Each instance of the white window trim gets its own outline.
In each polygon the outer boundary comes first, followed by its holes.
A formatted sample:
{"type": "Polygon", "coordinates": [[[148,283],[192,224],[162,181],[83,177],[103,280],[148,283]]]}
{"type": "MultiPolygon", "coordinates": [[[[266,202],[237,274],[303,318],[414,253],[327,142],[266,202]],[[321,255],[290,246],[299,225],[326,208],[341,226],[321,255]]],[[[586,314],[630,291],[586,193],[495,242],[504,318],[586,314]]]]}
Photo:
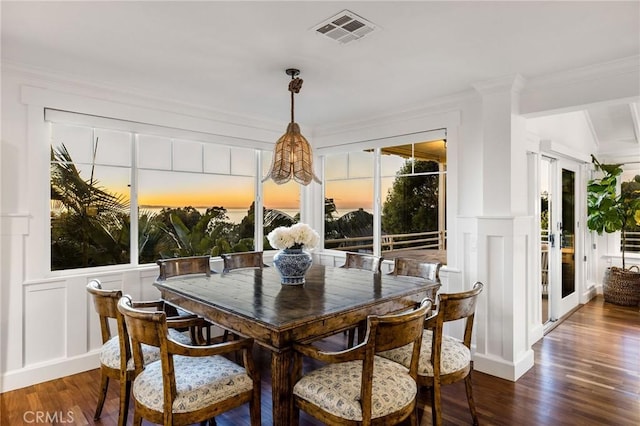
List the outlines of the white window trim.
{"type": "MultiPolygon", "coordinates": [[[[30,219],[29,231],[25,239],[25,256],[36,261],[29,262],[25,272],[25,281],[80,275],[85,274],[89,271],[96,273],[107,271],[112,272],[148,267],[148,265],[137,265],[137,257],[131,257],[132,262],[125,264],[56,271],[51,271],[50,220],[50,151],[48,123],[45,119],[45,114],[56,114],[79,118],[79,114],[89,117],[99,123],[96,127],[115,128],[104,123],[123,121],[144,128],[159,126],[169,132],[173,131],[177,138],[193,137],[197,135],[196,140],[212,142],[227,141],[223,144],[254,149],[259,157],[265,149],[269,151],[273,148],[273,142],[280,136],[281,130],[238,125],[114,102],[25,85],[21,87],[21,102],[27,106],[27,155],[29,159],[28,187],[31,191],[27,194],[30,219]]],[[[260,182],[261,160],[256,165],[256,182],[260,182]]],[[[262,190],[259,184],[260,192],[256,189],[256,198],[262,190]]],[[[262,246],[262,237],[258,242],[262,246]]]]}

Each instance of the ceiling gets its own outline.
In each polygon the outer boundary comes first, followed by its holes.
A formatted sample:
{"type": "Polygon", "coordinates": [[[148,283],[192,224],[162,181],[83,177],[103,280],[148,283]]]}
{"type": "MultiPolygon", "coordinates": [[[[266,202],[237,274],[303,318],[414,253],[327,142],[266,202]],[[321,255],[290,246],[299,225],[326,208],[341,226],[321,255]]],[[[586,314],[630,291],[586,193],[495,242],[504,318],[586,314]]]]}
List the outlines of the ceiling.
{"type": "MultiPolygon", "coordinates": [[[[311,1],[159,2],[2,2],[2,59],[4,64],[44,71],[53,76],[161,100],[167,99],[211,111],[274,125],[289,120],[288,67],[300,68],[304,84],[296,99],[296,120],[304,127],[319,129],[362,121],[421,106],[428,101],[471,90],[475,83],[516,74],[530,79],[563,71],[640,55],[640,1],[499,2],[425,1],[402,2],[364,1],[349,2],[311,1]],[[321,35],[313,28],[346,9],[372,23],[376,30],[358,40],[343,44],[321,35]]],[[[589,112],[597,138],[631,137],[638,141],[637,126],[628,104],[589,112]]]]}

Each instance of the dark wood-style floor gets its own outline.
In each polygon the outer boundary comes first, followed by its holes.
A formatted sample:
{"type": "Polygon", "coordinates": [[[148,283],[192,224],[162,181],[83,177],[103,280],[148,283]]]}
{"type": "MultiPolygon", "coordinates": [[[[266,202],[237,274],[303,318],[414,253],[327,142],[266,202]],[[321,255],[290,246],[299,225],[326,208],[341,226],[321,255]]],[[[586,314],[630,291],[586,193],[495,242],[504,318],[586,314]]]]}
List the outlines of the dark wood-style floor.
{"type": "MultiPolygon", "coordinates": [[[[606,303],[598,297],[575,312],[534,346],[536,364],[515,383],[477,372],[473,376],[474,393],[481,425],[555,426],[596,425],[640,426],[640,310],[636,307],[622,307],[606,303]]],[[[100,422],[92,420],[96,402],[99,378],[98,369],[1,394],[0,426],[35,424],[34,415],[39,412],[57,416],[58,422],[41,422],[36,424],[116,425],[118,412],[118,395],[116,382],[111,386],[100,422]]],[[[444,425],[469,425],[470,421],[463,384],[455,384],[443,388],[444,425]]],[[[256,353],[257,362],[264,370],[262,385],[262,417],[264,426],[272,424],[269,361],[268,354],[259,349],[256,353]]],[[[217,418],[218,426],[248,425],[248,407],[241,407],[217,418]]],[[[303,414],[300,423],[304,426],[321,424],[303,414]]],[[[431,425],[430,407],[421,405],[426,415],[422,424],[431,425]]],[[[133,408],[128,415],[131,423],[133,408]]],[[[335,340],[334,344],[345,344],[335,340]]]]}

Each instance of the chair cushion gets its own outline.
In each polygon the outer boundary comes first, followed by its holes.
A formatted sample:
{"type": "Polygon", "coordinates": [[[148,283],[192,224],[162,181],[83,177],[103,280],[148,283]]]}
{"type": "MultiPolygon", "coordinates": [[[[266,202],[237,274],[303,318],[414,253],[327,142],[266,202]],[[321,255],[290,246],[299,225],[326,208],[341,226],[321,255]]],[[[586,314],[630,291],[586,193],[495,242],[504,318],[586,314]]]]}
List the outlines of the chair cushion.
{"type": "MultiPolygon", "coordinates": [[[[99,357],[101,364],[114,369],[120,369],[120,356],[119,337],[116,335],[102,345],[99,357]]],[[[142,347],[144,363],[146,364],[158,360],[160,356],[159,352],[159,348],[154,347],[143,344],[142,347]]],[[[183,333],[173,329],[169,329],[169,334],[172,339],[180,343],[187,344],[192,344],[191,338],[187,331],[183,333]]],[[[134,362],[132,358],[128,360],[127,366],[127,370],[134,370],[134,362]]]]}
{"type": "MultiPolygon", "coordinates": [[[[326,365],[306,374],[294,386],[293,393],[297,396],[336,416],[349,420],[362,421],[362,413],[360,401],[361,389],[362,361],[353,361],[326,365]]],[[[408,373],[408,369],[399,364],[383,358],[375,357],[374,364],[374,374],[372,392],[372,418],[378,418],[394,412],[410,404],[417,394],[417,385],[408,373]]]]}
{"type": "MultiPolygon", "coordinates": [[[[221,356],[199,357],[176,356],[173,357],[177,393],[173,405],[173,413],[180,413],[191,412],[224,400],[232,398],[237,395],[253,389],[253,381],[247,374],[244,368],[221,356]]],[[[163,378],[161,360],[150,363],[145,368],[134,380],[133,387],[133,395],[138,402],[151,409],[159,412],[163,412],[163,378]]]]}
{"type": "MultiPolygon", "coordinates": [[[[471,356],[469,349],[459,340],[445,335],[442,340],[441,363],[441,375],[449,374],[465,368],[470,364],[471,356]]],[[[431,362],[431,356],[432,338],[433,334],[431,330],[426,330],[423,332],[418,373],[419,375],[433,377],[433,366],[431,362]]],[[[408,367],[410,362],[413,343],[406,346],[379,353],[379,355],[392,360],[408,367]]]]}

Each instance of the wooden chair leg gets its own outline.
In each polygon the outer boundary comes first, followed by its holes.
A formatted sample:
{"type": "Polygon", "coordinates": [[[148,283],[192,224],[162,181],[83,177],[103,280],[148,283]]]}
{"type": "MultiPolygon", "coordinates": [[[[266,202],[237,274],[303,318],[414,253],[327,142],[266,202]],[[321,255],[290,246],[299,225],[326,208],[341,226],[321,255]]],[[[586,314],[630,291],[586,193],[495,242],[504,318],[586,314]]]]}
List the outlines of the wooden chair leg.
{"type": "Polygon", "coordinates": [[[470,411],[473,421],[473,425],[476,426],[479,424],[476,410],[472,392],[471,371],[465,378],[465,388],[469,407],[470,411]]]}
{"type": "Polygon", "coordinates": [[[418,415],[417,410],[418,412],[418,406],[417,401],[413,411],[412,412],[409,417],[409,424],[412,426],[418,426],[418,415]]]}
{"type": "Polygon", "coordinates": [[[131,381],[121,379],[120,384],[120,401],[118,422],[118,426],[126,426],[127,422],[130,397],[131,381]]]}
{"type": "Polygon", "coordinates": [[[253,393],[253,397],[250,403],[250,418],[251,426],[259,426],[262,424],[261,419],[261,401],[260,397],[261,393],[261,388],[257,387],[253,393]]]}
{"type": "Polygon", "coordinates": [[[142,422],[142,417],[137,410],[134,411],[133,426],[141,426],[142,422]]]}
{"type": "Polygon", "coordinates": [[[357,342],[359,345],[364,339],[366,332],[366,321],[361,321],[357,326],[348,330],[348,348],[352,347],[357,343],[355,338],[356,334],[356,329],[358,337],[357,342]]]}
{"type": "Polygon", "coordinates": [[[365,338],[367,324],[366,321],[361,321],[358,325],[357,332],[358,330],[358,341],[357,339],[358,344],[362,343],[364,340],[364,336],[365,338]]]}
{"type": "Polygon", "coordinates": [[[348,348],[352,348],[354,346],[355,338],[355,328],[352,328],[347,331],[347,335],[348,339],[347,346],[348,348]]]}
{"type": "Polygon", "coordinates": [[[100,418],[103,407],[105,401],[109,383],[109,378],[104,371],[101,371],[100,396],[97,403],[96,410],[94,416],[94,420],[98,420],[100,418]]]}
{"type": "Polygon", "coordinates": [[[431,390],[432,394],[432,422],[433,426],[441,426],[442,424],[441,394],[440,384],[436,380],[431,390]]]}

